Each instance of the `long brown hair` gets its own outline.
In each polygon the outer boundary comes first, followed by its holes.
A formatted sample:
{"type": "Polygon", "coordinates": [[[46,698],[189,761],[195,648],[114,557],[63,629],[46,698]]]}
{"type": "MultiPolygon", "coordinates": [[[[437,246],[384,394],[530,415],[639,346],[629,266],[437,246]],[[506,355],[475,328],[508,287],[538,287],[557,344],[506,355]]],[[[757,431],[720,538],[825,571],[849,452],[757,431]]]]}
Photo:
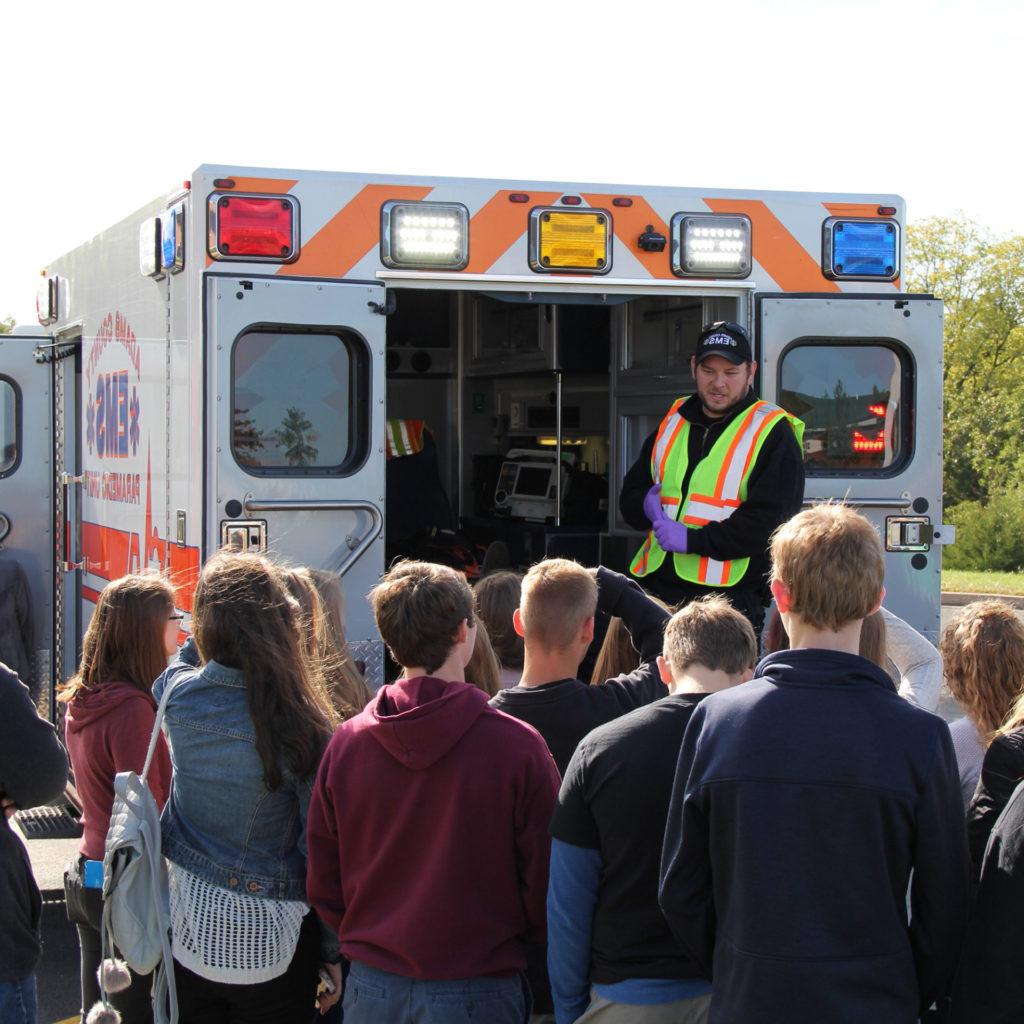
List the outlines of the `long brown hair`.
{"type": "MultiPolygon", "coordinates": [[[[594,665],[590,680],[590,684],[601,684],[622,674],[630,673],[640,666],[640,654],[633,645],[628,631],[619,617],[612,616],[609,620],[608,626],[594,665]]],[[[649,598],[670,612],[670,607],[660,599],[648,594],[649,598]]]]}
{"type": "Polygon", "coordinates": [[[522,575],[511,571],[500,571],[486,576],[477,582],[474,588],[474,599],[478,617],[486,626],[493,651],[500,663],[501,668],[522,671],[524,658],[524,640],[516,632],[513,623],[513,614],[520,606],[522,575]]]}
{"type": "Polygon", "coordinates": [[[262,762],[267,789],[277,789],[282,783],[281,761],[300,779],[314,773],[329,734],[329,712],[319,693],[302,644],[298,604],[289,596],[279,572],[264,556],[222,552],[207,561],[196,588],[193,618],[194,637],[202,659],[242,670],[255,734],[255,746],[262,762]]]}
{"type": "Polygon", "coordinates": [[[479,617],[476,622],[477,630],[472,656],[465,667],[465,681],[481,690],[490,697],[496,696],[500,688],[500,664],[490,641],[487,628],[479,617]]]}
{"type": "Polygon", "coordinates": [[[338,574],[312,568],[300,570],[311,581],[319,597],[323,614],[323,629],[321,639],[321,657],[324,663],[324,677],[330,699],[340,719],[344,721],[363,710],[371,698],[371,693],[353,657],[345,636],[344,594],[338,574]]]}
{"type": "Polygon", "coordinates": [[[107,683],[120,682],[127,683],[148,694],[154,682],[167,666],[168,660],[164,645],[165,630],[175,604],[175,591],[167,580],[154,573],[126,576],[109,583],[100,594],[83,641],[82,656],[78,672],[67,681],[58,699],[67,704],[84,692],[94,690],[107,683]]]}
{"type": "Polygon", "coordinates": [[[939,646],[943,661],[948,689],[974,724],[983,743],[987,746],[997,734],[1024,726],[1024,706],[1019,699],[1024,689],[1024,626],[1013,608],[1003,601],[989,600],[970,603],[943,631],[939,646]]]}

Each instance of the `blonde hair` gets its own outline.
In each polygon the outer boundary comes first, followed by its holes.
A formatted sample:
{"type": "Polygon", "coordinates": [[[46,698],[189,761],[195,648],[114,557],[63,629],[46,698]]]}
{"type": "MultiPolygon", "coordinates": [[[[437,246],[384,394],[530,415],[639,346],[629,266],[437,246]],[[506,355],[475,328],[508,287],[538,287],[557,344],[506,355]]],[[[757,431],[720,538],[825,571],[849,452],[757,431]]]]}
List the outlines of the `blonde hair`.
{"type": "Polygon", "coordinates": [[[333,705],[342,722],[363,710],[371,698],[370,690],[352,655],[345,634],[344,596],[339,575],[324,570],[307,568],[303,571],[308,575],[320,598],[324,619],[323,656],[328,664],[325,673],[327,688],[333,705]]]}
{"type": "Polygon", "coordinates": [[[503,668],[522,671],[524,652],[523,640],[515,630],[513,623],[513,613],[520,606],[522,575],[511,571],[500,571],[489,575],[478,581],[474,589],[475,604],[478,616],[486,625],[493,650],[503,668]]]}
{"type": "Polygon", "coordinates": [[[175,591],[168,581],[155,573],[147,573],[122,577],[109,583],[100,594],[83,641],[81,661],[78,672],[67,681],[58,698],[62,703],[69,703],[82,693],[112,682],[125,682],[148,694],[158,676],[166,669],[168,661],[164,645],[164,638],[169,618],[175,607],[175,591]]]}
{"type": "Polygon", "coordinates": [[[866,618],[877,606],[884,582],[884,555],[878,533],[867,518],[841,503],[821,503],[801,512],[777,528],[771,542],[772,580],[783,583],[790,592],[790,610],[815,629],[837,631],[849,623],[866,618]]]}
{"type": "Polygon", "coordinates": [[[718,595],[708,595],[687,604],[670,619],[665,630],[663,654],[675,676],[695,664],[734,676],[752,668],[756,664],[758,652],[756,636],[750,622],[723,597],[718,595]]]}
{"type": "Polygon", "coordinates": [[[987,600],[968,604],[942,632],[939,649],[943,659],[947,685],[952,696],[961,704],[986,746],[999,734],[1024,725],[1024,703],[1021,698],[1024,687],[1024,626],[1012,607],[1003,601],[987,600]]]}
{"type": "Polygon", "coordinates": [[[594,576],[575,561],[559,558],[540,561],[529,569],[522,582],[520,613],[526,645],[534,644],[547,651],[564,651],[572,646],[586,620],[594,616],[597,604],[597,585],[594,576]]]}
{"type": "Polygon", "coordinates": [[[477,629],[473,653],[465,668],[465,681],[481,690],[490,697],[496,696],[500,688],[500,666],[489,637],[488,631],[482,620],[478,618],[476,623],[477,629]]]}

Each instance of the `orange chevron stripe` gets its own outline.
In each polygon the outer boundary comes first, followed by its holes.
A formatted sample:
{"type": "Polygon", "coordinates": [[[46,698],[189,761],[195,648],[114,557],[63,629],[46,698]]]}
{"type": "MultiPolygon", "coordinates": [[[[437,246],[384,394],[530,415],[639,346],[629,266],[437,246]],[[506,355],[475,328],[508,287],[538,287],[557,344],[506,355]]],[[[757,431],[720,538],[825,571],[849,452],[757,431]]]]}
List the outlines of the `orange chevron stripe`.
{"type": "Polygon", "coordinates": [[[837,217],[853,217],[876,218],[881,217],[878,213],[878,204],[846,203],[822,203],[831,215],[837,217]]]}
{"type": "Polygon", "coordinates": [[[470,222],[470,239],[469,262],[466,268],[466,273],[485,273],[522,235],[528,228],[529,211],[532,207],[551,205],[562,193],[529,191],[530,203],[511,203],[508,198],[510,194],[525,190],[500,190],[474,214],[470,222]]]}
{"type": "Polygon", "coordinates": [[[622,193],[609,194],[584,194],[583,198],[589,205],[608,209],[612,216],[615,236],[637,259],[653,278],[670,279],[674,277],[670,266],[669,249],[670,243],[666,245],[666,250],[660,253],[645,252],[637,245],[639,237],[649,224],[669,240],[669,228],[642,196],[629,196],[633,201],[632,207],[614,207],[611,201],[622,193]]]}
{"type": "Polygon", "coordinates": [[[283,276],[342,277],[379,244],[380,222],[380,205],[390,199],[423,200],[432,190],[432,186],[373,184],[365,187],[312,237],[303,245],[297,262],[279,267],[277,274],[283,276]]]}
{"type": "Polygon", "coordinates": [[[705,198],[704,201],[712,212],[744,214],[751,219],[753,256],[783,291],[826,292],[840,292],[839,284],[825,278],[817,261],[806,250],[762,201],[718,198],[705,198]]]}

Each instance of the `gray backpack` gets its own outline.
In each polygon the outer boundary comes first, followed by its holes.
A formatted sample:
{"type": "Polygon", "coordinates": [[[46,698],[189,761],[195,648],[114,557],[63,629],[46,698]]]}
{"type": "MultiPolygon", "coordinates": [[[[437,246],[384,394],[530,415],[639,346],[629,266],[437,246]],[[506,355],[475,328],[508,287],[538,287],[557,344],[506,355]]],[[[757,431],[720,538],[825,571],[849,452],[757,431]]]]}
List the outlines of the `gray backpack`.
{"type": "Polygon", "coordinates": [[[115,946],[129,967],[138,974],[154,973],[152,994],[155,1024],[177,1024],[178,1012],[170,938],[168,881],[166,864],[161,852],[160,813],[146,781],[160,732],[167,700],[174,685],[167,685],[158,708],[142,774],[123,772],[115,776],[113,806],[105,845],[103,894],[104,906],[101,932],[104,964],[99,973],[103,1000],[106,1005],[107,989],[104,979],[107,957],[112,954],[115,946]]]}

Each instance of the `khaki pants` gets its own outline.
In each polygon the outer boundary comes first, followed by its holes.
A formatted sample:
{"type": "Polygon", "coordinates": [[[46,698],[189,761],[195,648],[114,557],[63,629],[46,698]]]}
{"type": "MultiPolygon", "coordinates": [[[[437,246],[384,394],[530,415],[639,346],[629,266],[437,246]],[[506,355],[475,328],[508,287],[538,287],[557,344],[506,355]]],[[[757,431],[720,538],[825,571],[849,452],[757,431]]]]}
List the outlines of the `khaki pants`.
{"type": "Polygon", "coordinates": [[[711,1000],[711,993],[693,998],[652,1005],[638,1005],[613,1002],[601,996],[592,987],[590,1005],[574,1024],[706,1024],[711,1000]]]}

